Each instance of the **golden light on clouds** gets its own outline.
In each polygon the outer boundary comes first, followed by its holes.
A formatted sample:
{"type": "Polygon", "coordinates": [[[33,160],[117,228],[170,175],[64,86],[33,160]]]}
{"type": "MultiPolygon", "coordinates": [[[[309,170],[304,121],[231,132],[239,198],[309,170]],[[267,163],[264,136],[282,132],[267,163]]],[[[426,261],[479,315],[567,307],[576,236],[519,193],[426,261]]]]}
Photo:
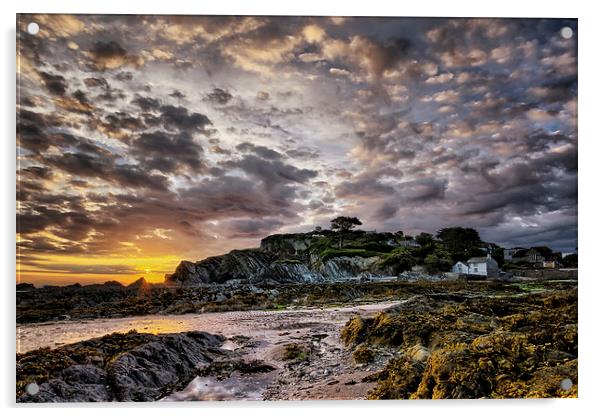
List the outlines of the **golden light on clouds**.
{"type": "Polygon", "coordinates": [[[577,114],[577,20],[457,19],[230,16],[41,15],[23,15],[18,30],[17,235],[19,280],[37,283],[132,281],[142,276],[157,283],[182,260],[196,261],[231,250],[257,246],[261,238],[273,233],[301,232],[318,225],[326,228],[334,215],[357,215],[368,229],[436,232],[440,228],[459,225],[475,227],[485,239],[511,245],[535,245],[542,236],[513,232],[511,217],[518,215],[536,224],[557,242],[548,244],[561,251],[576,246],[577,114]],[[32,20],[41,26],[35,37],[24,30],[32,20]],[[575,36],[568,40],[559,35],[562,27],[570,27],[575,36]],[[515,171],[530,173],[528,184],[521,183],[515,171]],[[555,212],[553,222],[541,220],[544,212],[555,212]]]}

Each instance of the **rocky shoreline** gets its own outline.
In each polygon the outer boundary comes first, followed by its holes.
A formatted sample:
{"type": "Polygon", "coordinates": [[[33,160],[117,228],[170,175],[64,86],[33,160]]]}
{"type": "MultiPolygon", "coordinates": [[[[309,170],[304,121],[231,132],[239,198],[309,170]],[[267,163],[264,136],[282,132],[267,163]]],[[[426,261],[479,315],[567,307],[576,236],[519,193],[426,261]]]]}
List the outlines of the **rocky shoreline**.
{"type": "Polygon", "coordinates": [[[70,402],[93,401],[152,401],[161,398],[168,392],[190,381],[196,374],[199,368],[203,368],[226,356],[227,352],[219,348],[224,341],[223,337],[196,331],[176,334],[158,335],[138,333],[133,331],[125,334],[116,333],[103,337],[65,346],[52,350],[45,348],[17,355],[17,397],[19,402],[70,402]],[[27,386],[34,382],[39,391],[28,392],[27,386]]]}
{"type": "Polygon", "coordinates": [[[328,305],[341,305],[377,302],[398,299],[407,295],[460,290],[481,291],[499,291],[503,293],[521,293],[520,285],[492,281],[480,282],[447,281],[443,279],[432,280],[354,281],[305,284],[251,284],[247,283],[207,284],[190,287],[176,287],[160,284],[149,284],[145,282],[127,286],[114,282],[98,285],[35,288],[31,286],[18,285],[16,319],[18,324],[66,320],[112,318],[158,314],[166,315],[244,310],[276,310],[299,307],[318,307],[328,305]]]}
{"type": "Polygon", "coordinates": [[[53,349],[39,349],[17,356],[17,393],[19,401],[161,400],[284,400],[521,397],[577,397],[577,291],[575,282],[536,282],[518,285],[497,285],[475,282],[462,284],[446,282],[439,285],[414,284],[416,293],[398,292],[397,305],[376,313],[367,307],[319,309],[312,311],[276,311],[229,318],[234,325],[225,336],[195,331],[158,335],[136,333],[114,334],[53,349]],[[24,394],[27,383],[37,382],[41,390],[35,395],[24,394]]]}

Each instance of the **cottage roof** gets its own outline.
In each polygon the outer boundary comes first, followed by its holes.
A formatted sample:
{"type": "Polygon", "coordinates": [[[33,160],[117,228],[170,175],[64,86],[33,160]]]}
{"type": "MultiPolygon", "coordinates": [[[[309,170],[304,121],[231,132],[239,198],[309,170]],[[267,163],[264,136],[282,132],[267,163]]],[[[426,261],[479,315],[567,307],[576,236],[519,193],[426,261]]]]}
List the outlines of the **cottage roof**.
{"type": "Polygon", "coordinates": [[[468,260],[469,265],[471,263],[482,263],[487,261],[488,257],[474,257],[468,260]]]}
{"type": "Polygon", "coordinates": [[[517,251],[513,254],[513,257],[519,258],[524,257],[526,256],[529,249],[521,249],[517,251]]]}
{"type": "Polygon", "coordinates": [[[536,247],[532,247],[531,249],[538,251],[540,254],[547,258],[552,256],[553,252],[552,251],[549,247],[543,246],[538,246],[536,247]]]}
{"type": "Polygon", "coordinates": [[[527,256],[529,252],[533,250],[534,251],[541,255],[545,258],[550,258],[553,254],[551,249],[547,247],[543,246],[538,246],[536,247],[532,247],[528,249],[521,249],[514,253],[513,257],[514,257],[518,258],[527,256]]]}

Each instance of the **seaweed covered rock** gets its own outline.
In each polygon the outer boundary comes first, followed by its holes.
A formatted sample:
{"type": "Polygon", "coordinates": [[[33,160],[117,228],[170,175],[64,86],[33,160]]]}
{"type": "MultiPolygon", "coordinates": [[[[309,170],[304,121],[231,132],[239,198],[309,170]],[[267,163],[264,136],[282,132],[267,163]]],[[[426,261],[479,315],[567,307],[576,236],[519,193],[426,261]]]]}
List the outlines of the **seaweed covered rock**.
{"type": "Polygon", "coordinates": [[[361,344],[355,348],[352,355],[353,359],[356,364],[364,364],[373,362],[375,358],[375,352],[371,347],[364,344],[361,344]]]}
{"type": "Polygon", "coordinates": [[[368,397],[373,399],[430,398],[577,397],[577,288],[550,294],[544,293],[503,299],[483,296],[467,298],[450,296],[438,297],[420,296],[429,299],[430,308],[420,308],[421,302],[409,302],[369,319],[356,317],[347,322],[341,333],[341,339],[347,345],[383,345],[399,349],[400,356],[391,360],[382,371],[372,377],[379,382],[368,397]],[[562,385],[563,380],[571,380],[568,384],[562,385]]]}
{"type": "Polygon", "coordinates": [[[361,316],[356,316],[348,321],[341,330],[341,339],[345,345],[356,344],[360,342],[364,338],[368,325],[368,323],[361,316]]]}
{"type": "Polygon", "coordinates": [[[384,400],[397,399],[409,399],[412,393],[417,389],[420,384],[425,366],[421,363],[413,362],[405,357],[398,357],[390,360],[384,370],[369,378],[365,381],[377,381],[378,383],[374,390],[370,394],[367,398],[384,400]]]}
{"type": "Polygon", "coordinates": [[[218,348],[224,340],[221,336],[195,331],[173,334],[155,335],[132,332],[126,334],[116,333],[99,338],[64,346],[53,350],[46,348],[17,355],[17,402],[67,402],[90,401],[150,401],[157,400],[175,387],[183,385],[195,376],[199,368],[208,365],[218,358],[222,358],[229,353],[218,348]],[[36,383],[40,390],[35,394],[26,393],[26,386],[31,383],[36,383]]]}

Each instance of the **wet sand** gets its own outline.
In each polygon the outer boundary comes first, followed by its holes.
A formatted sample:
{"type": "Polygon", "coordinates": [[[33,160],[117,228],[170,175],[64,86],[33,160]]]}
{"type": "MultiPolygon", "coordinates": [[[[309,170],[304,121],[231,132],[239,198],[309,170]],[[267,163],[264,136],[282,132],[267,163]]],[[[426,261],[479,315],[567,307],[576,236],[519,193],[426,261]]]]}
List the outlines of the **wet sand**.
{"type": "Polygon", "coordinates": [[[126,332],[132,330],[156,334],[163,333],[172,333],[195,330],[219,334],[229,337],[236,335],[250,336],[259,339],[268,338],[283,328],[292,324],[304,327],[325,323],[343,325],[352,315],[365,312],[373,313],[394,305],[396,303],[388,302],[336,308],[314,308],[271,311],[240,311],[176,315],[150,315],[134,317],[52,322],[20,325],[16,326],[17,344],[17,352],[21,353],[43,347],[54,347],[98,337],[115,332],[126,332]]]}
{"type": "MultiPolygon", "coordinates": [[[[139,332],[164,333],[198,330],[224,335],[228,339],[221,348],[232,350],[244,361],[260,360],[274,366],[275,370],[265,374],[242,375],[236,372],[230,378],[197,377],[183,390],[174,392],[163,399],[169,401],[204,400],[263,400],[362,399],[373,384],[361,382],[362,378],[370,373],[371,369],[354,365],[351,359],[351,352],[344,349],[339,340],[339,330],[354,315],[372,315],[397,303],[381,303],[335,308],[324,308],[269,311],[244,311],[166,316],[159,315],[82,321],[67,321],[17,326],[17,344],[19,353],[42,347],[54,347],[105,335],[114,332],[126,332],[134,329],[139,332]],[[282,359],[283,344],[300,344],[310,352],[310,359],[302,362],[292,363],[282,359]]],[[[373,363],[374,370],[383,363],[373,363]]]]}

